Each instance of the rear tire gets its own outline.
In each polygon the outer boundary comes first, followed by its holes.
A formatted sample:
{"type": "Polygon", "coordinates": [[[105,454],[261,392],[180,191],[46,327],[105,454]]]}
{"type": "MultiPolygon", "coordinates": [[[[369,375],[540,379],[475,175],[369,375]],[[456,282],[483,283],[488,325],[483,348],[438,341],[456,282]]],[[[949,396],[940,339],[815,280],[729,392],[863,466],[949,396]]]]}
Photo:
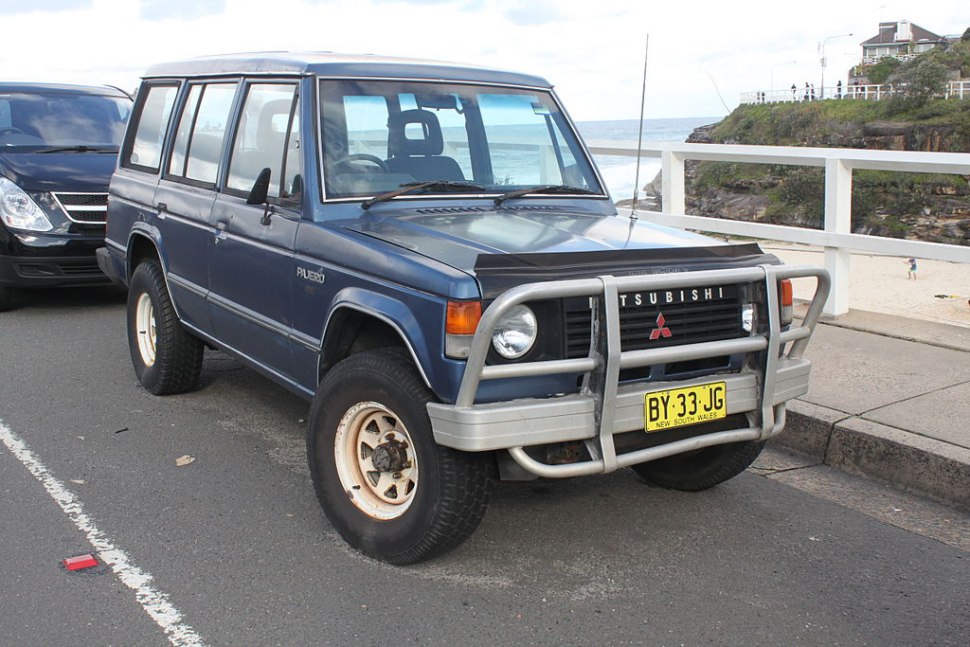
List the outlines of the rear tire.
{"type": "Polygon", "coordinates": [[[352,355],[330,370],[322,382],[312,405],[307,436],[308,461],[315,490],[322,508],[336,530],[353,548],[369,556],[393,564],[410,564],[440,555],[456,547],[474,532],[485,513],[492,486],[491,456],[453,450],[436,444],[425,404],[434,399],[404,353],[389,348],[352,355]]]}
{"type": "Polygon", "coordinates": [[[699,491],[711,488],[741,473],[751,465],[761,452],[765,444],[765,441],[746,441],[707,447],[696,451],[669,457],[632,466],[633,470],[646,482],[665,488],[686,491],[699,491]]]}
{"type": "Polygon", "coordinates": [[[167,395],[190,391],[196,387],[201,370],[204,348],[203,343],[184,329],[179,321],[167,290],[162,271],[158,263],[152,260],[142,262],[133,272],[128,292],[127,311],[129,348],[135,373],[144,388],[155,395],[167,395]]]}

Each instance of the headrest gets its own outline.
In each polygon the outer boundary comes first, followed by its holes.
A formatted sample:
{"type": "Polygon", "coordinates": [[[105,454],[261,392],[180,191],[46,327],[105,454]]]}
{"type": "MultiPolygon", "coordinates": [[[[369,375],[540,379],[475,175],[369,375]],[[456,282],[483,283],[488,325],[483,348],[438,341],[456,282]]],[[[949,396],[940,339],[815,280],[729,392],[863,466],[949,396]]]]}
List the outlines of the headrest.
{"type": "Polygon", "coordinates": [[[443,139],[441,129],[437,118],[433,113],[418,109],[412,109],[389,115],[388,123],[389,133],[388,147],[389,157],[399,157],[425,155],[440,155],[443,150],[443,139]],[[407,128],[411,124],[416,124],[420,127],[407,128]]]}
{"type": "Polygon", "coordinates": [[[293,101],[289,99],[281,99],[268,102],[262,108],[259,114],[259,121],[257,129],[257,146],[261,148],[275,148],[285,135],[285,129],[288,122],[290,109],[293,101]]]}

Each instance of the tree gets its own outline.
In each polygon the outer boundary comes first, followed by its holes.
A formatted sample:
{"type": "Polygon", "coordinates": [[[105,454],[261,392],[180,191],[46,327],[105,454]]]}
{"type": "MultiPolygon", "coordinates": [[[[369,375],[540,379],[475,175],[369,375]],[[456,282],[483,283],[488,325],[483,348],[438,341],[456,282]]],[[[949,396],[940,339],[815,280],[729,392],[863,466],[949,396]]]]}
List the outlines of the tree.
{"type": "Polygon", "coordinates": [[[949,74],[949,70],[946,65],[932,57],[923,55],[901,66],[887,80],[896,88],[896,92],[890,100],[888,108],[891,114],[917,109],[925,105],[935,96],[941,94],[945,91],[949,74]]]}
{"type": "Polygon", "coordinates": [[[901,61],[893,57],[888,56],[881,59],[867,71],[866,75],[871,83],[876,84],[882,84],[886,82],[891,74],[895,72],[901,65],[901,61]]]}

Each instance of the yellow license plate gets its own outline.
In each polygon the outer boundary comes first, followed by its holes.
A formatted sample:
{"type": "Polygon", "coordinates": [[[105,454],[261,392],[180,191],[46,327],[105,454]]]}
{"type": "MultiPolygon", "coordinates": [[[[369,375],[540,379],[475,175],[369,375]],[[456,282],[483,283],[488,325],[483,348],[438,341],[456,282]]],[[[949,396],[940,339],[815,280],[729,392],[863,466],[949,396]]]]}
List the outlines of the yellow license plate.
{"type": "Polygon", "coordinates": [[[645,428],[646,432],[652,432],[719,419],[726,417],[726,382],[717,382],[689,387],[645,393],[644,408],[645,428]]]}

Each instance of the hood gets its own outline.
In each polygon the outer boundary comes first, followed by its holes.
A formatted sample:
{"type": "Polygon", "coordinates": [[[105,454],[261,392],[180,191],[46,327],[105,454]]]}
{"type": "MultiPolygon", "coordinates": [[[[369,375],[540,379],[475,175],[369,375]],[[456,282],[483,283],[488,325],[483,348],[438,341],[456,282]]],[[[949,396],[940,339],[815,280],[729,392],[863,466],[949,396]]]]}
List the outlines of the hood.
{"type": "Polygon", "coordinates": [[[24,152],[0,152],[0,173],[26,191],[97,192],[107,192],[109,181],[117,160],[117,152],[85,152],[44,153],[24,152]]]}
{"type": "Polygon", "coordinates": [[[442,262],[476,277],[487,299],[515,285],[538,279],[575,278],[600,274],[625,275],[699,270],[780,262],[773,256],[763,253],[757,244],[732,245],[699,234],[614,215],[574,213],[553,208],[537,207],[519,209],[465,207],[402,210],[344,225],[349,229],[442,262]]]}
{"type": "Polygon", "coordinates": [[[507,255],[577,252],[600,252],[622,250],[665,249],[689,246],[711,246],[721,243],[708,237],[641,221],[632,221],[625,217],[578,213],[549,208],[512,209],[508,208],[456,207],[411,210],[382,215],[372,220],[365,218],[347,227],[351,230],[399,246],[470,272],[474,269],[479,255],[507,255]]]}

